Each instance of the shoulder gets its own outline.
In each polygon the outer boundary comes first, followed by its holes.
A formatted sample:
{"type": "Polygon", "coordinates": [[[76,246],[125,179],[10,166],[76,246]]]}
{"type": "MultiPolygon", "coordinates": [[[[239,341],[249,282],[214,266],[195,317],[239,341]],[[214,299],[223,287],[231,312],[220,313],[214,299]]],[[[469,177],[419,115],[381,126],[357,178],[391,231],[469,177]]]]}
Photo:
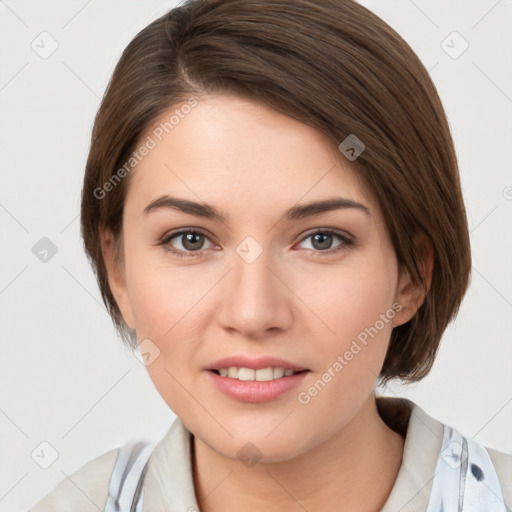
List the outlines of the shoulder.
{"type": "Polygon", "coordinates": [[[119,447],[98,456],[64,479],[46,496],[32,507],[28,512],[67,512],[96,512],[103,509],[108,497],[110,477],[119,453],[119,447]]]}

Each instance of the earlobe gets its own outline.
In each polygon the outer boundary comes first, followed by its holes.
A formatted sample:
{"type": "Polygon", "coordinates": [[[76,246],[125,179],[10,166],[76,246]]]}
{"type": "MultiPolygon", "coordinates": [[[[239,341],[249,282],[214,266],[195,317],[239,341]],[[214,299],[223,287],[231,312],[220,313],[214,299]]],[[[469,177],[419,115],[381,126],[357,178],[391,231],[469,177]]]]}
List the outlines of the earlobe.
{"type": "Polygon", "coordinates": [[[422,279],[422,283],[416,283],[407,270],[403,269],[398,283],[396,300],[402,307],[399,313],[395,317],[393,323],[394,327],[404,324],[410,320],[416,313],[423,303],[426,297],[425,287],[428,292],[431,286],[433,269],[434,256],[434,252],[431,240],[428,236],[422,233],[416,237],[415,242],[417,249],[418,258],[417,265],[422,279]]]}
{"type": "MultiPolygon", "coordinates": [[[[126,282],[125,271],[121,256],[117,254],[114,237],[110,231],[101,231],[100,237],[101,241],[101,247],[103,258],[105,264],[109,286],[119,309],[125,321],[131,329],[135,329],[133,315],[126,282]]],[[[122,239],[117,242],[122,244],[122,239]]]]}

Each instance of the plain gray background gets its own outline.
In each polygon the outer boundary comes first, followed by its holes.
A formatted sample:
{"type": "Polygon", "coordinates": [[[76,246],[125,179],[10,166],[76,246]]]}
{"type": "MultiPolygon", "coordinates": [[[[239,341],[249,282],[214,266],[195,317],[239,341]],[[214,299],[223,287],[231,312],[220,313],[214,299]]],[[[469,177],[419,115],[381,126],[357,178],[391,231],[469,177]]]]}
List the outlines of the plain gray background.
{"type": "MultiPolygon", "coordinates": [[[[81,186],[93,118],[115,64],[125,46],[140,29],[175,5],[168,1],[89,0],[48,2],[0,0],[0,156],[0,224],[1,246],[0,283],[1,398],[0,405],[0,511],[24,510],[50,491],[61,480],[93,458],[132,439],[142,438],[157,441],[165,434],[174,417],[150,381],[144,366],[118,340],[81,246],[78,215],[81,186]],[[37,257],[38,249],[54,245],[45,262],[37,257]],[[59,456],[46,470],[42,466],[51,462],[52,452],[48,442],[59,456]]],[[[432,374],[414,386],[391,385],[380,394],[409,397],[431,415],[488,446],[512,453],[512,270],[512,176],[509,153],[512,139],[512,4],[510,0],[449,1],[443,0],[375,0],[361,2],[389,23],[409,42],[431,73],[446,110],[455,141],[468,213],[474,262],[472,282],[457,320],[446,331],[432,374]]]]}

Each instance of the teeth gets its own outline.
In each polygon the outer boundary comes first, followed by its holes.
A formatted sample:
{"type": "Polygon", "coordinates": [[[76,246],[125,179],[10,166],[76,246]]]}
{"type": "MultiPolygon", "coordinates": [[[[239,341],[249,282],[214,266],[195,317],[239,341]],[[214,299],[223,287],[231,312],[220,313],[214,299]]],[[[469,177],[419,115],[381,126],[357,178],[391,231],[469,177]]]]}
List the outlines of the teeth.
{"type": "Polygon", "coordinates": [[[227,368],[220,368],[219,371],[220,376],[238,379],[244,381],[268,381],[279,378],[294,375],[295,371],[290,369],[286,369],[279,367],[274,368],[270,367],[256,370],[254,369],[242,367],[231,367],[227,368]]]}
{"type": "Polygon", "coordinates": [[[285,373],[283,368],[274,368],[273,371],[273,377],[275,378],[279,378],[284,376],[284,372],[285,373]]]}

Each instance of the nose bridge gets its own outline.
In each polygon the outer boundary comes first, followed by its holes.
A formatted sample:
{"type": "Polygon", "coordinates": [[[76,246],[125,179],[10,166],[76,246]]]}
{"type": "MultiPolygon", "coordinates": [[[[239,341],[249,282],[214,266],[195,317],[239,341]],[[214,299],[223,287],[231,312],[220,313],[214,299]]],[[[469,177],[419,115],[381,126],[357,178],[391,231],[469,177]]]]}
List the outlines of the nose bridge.
{"type": "Polygon", "coordinates": [[[220,315],[220,319],[224,327],[232,328],[253,336],[275,327],[284,327],[284,323],[289,320],[289,313],[287,305],[288,298],[286,288],[276,276],[274,268],[278,267],[272,256],[272,251],[258,242],[255,238],[248,236],[236,247],[232,262],[233,268],[225,285],[220,315]]]}

